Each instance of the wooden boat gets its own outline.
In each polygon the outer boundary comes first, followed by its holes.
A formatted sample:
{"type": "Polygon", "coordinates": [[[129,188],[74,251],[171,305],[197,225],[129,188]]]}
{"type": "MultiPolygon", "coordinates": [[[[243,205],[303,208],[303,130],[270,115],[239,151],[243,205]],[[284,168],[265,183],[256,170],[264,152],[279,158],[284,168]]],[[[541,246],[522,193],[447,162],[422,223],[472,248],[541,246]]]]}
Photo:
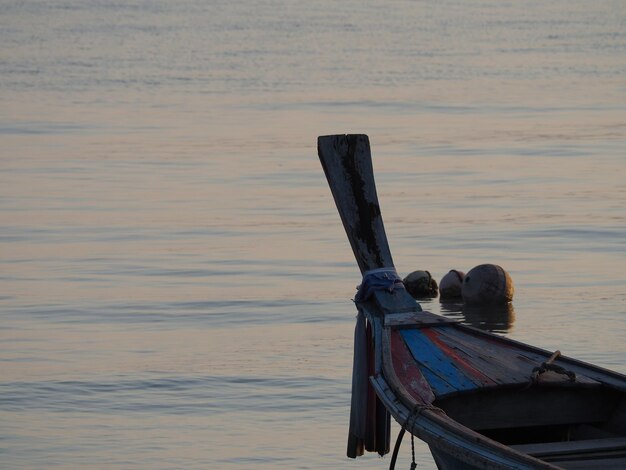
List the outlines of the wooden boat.
{"type": "Polygon", "coordinates": [[[395,271],[383,224],[374,181],[369,143],[367,135],[333,135],[318,137],[318,153],[338,210],[363,277],[355,302],[358,308],[348,455],[355,458],[366,450],[386,454],[390,448],[389,413],[407,431],[428,444],[439,469],[571,469],[592,468],[609,469],[626,468],[626,376],[570,358],[464,325],[447,318],[424,311],[406,291],[395,271]]]}

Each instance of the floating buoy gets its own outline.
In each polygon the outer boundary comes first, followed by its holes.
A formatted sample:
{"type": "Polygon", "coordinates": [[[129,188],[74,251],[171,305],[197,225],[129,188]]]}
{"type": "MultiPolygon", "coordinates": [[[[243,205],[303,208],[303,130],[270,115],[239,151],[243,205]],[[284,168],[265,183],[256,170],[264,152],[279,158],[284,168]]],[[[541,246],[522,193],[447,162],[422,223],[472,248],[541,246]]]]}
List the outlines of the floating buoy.
{"type": "Polygon", "coordinates": [[[441,301],[458,300],[462,299],[462,286],[465,273],[453,269],[448,272],[441,280],[439,284],[440,298],[441,301]]]}
{"type": "Polygon", "coordinates": [[[418,270],[411,273],[404,278],[403,282],[410,295],[417,299],[433,298],[438,295],[438,289],[437,282],[432,278],[431,274],[427,271],[418,270]]]}
{"type": "Polygon", "coordinates": [[[492,264],[483,264],[473,268],[465,275],[462,286],[462,295],[464,302],[471,304],[503,304],[512,301],[514,292],[514,287],[513,282],[510,276],[502,267],[492,264]]]}

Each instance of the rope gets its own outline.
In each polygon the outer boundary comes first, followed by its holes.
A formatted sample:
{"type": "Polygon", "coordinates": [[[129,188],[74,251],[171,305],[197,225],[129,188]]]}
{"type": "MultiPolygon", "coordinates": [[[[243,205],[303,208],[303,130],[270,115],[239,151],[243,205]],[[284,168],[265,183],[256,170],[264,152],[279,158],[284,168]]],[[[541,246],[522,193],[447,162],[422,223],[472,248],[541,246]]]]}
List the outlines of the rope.
{"type": "MultiPolygon", "coordinates": [[[[395,444],[390,464],[389,470],[394,470],[397,458],[403,437],[412,420],[413,420],[412,426],[414,426],[417,419],[422,412],[427,409],[438,411],[444,413],[441,409],[429,404],[428,405],[416,404],[411,412],[406,419],[398,436],[395,444]]],[[[411,444],[412,462],[409,470],[415,470],[417,466],[415,459],[414,435],[411,431],[411,444]]]]}
{"type": "Polygon", "coordinates": [[[539,377],[542,374],[548,371],[552,371],[567,376],[570,382],[576,382],[576,376],[575,372],[566,369],[560,366],[553,364],[542,363],[542,365],[534,368],[532,371],[531,378],[532,383],[534,384],[538,383],[539,377]]]}
{"type": "Polygon", "coordinates": [[[357,293],[355,297],[355,302],[360,302],[368,300],[376,290],[387,290],[392,293],[395,289],[403,289],[405,288],[402,280],[397,273],[394,267],[390,267],[371,270],[364,272],[361,284],[357,288],[357,293]]]}
{"type": "Polygon", "coordinates": [[[402,428],[398,435],[391,458],[389,470],[394,470],[400,447],[403,438],[406,431],[405,427],[402,427],[402,428]]]}
{"type": "MultiPolygon", "coordinates": [[[[411,431],[411,447],[412,461],[410,466],[410,470],[415,470],[417,466],[415,459],[415,453],[414,436],[411,431]]],[[[415,422],[425,407],[417,405],[413,410],[411,414],[407,420],[407,425],[412,415],[413,417],[413,427],[415,424],[415,422]]]]}
{"type": "Polygon", "coordinates": [[[415,470],[417,466],[415,460],[415,453],[414,440],[414,436],[411,432],[411,444],[412,458],[412,462],[410,468],[410,470],[415,470]]]}
{"type": "Polygon", "coordinates": [[[539,376],[544,373],[548,371],[552,371],[567,376],[570,382],[576,382],[576,375],[575,373],[553,363],[561,354],[561,352],[557,350],[551,355],[549,359],[544,362],[539,366],[534,368],[531,373],[531,381],[530,385],[538,384],[539,380],[539,376]]]}

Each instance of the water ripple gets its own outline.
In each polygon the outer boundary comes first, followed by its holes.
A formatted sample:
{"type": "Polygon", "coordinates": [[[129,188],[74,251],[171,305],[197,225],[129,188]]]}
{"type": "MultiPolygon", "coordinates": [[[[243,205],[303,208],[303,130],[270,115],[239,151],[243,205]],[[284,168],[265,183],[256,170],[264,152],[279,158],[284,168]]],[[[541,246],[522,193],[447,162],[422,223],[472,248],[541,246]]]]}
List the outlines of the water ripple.
{"type": "Polygon", "coordinates": [[[127,377],[112,378],[108,381],[98,380],[10,382],[0,384],[0,408],[5,412],[38,411],[60,413],[96,413],[115,414],[121,412],[170,414],[197,414],[208,415],[220,413],[238,412],[272,413],[278,411],[288,413],[311,413],[315,410],[334,409],[344,405],[346,390],[337,387],[337,382],[323,377],[306,376],[292,377],[233,377],[215,376],[193,377],[182,376],[134,379],[127,377]]]}

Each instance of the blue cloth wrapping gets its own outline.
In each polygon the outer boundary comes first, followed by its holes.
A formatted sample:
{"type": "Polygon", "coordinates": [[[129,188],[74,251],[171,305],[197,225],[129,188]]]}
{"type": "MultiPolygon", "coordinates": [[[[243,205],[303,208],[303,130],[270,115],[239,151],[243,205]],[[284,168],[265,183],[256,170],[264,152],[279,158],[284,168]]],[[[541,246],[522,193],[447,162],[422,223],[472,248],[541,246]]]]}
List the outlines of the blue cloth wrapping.
{"type": "Polygon", "coordinates": [[[396,289],[404,289],[405,287],[401,279],[394,268],[381,268],[367,271],[363,275],[362,283],[357,288],[357,293],[355,297],[355,302],[367,301],[376,290],[387,290],[392,293],[396,289]]]}

